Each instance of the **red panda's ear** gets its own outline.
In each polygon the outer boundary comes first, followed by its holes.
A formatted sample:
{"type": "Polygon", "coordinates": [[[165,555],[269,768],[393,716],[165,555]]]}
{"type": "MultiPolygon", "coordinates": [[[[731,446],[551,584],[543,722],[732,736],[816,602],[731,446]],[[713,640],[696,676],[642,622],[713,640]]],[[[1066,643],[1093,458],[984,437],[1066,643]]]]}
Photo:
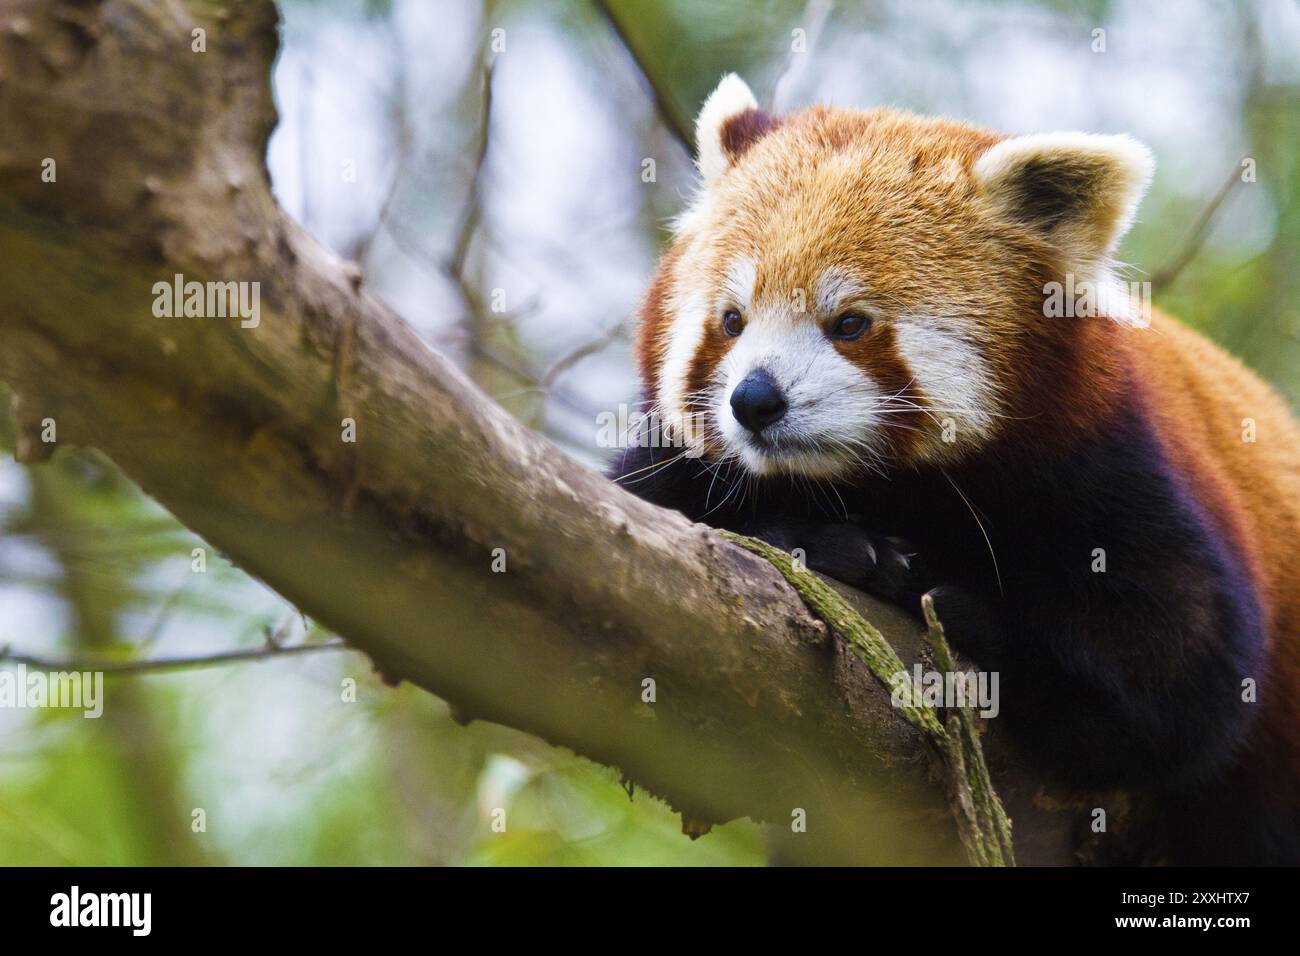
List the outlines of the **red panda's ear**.
{"type": "Polygon", "coordinates": [[[977,159],[971,171],[998,214],[1047,234],[1074,267],[1083,270],[1105,263],[1130,225],[1155,168],[1150,149],[1128,136],[1075,133],[1051,133],[1010,138],[992,146],[977,159]]]}
{"type": "Polygon", "coordinates": [[[744,81],[733,72],[723,77],[718,86],[706,101],[697,118],[695,126],[698,165],[703,176],[706,187],[711,186],[750,145],[777,124],[775,119],[760,109],[754,95],[744,81]]]}

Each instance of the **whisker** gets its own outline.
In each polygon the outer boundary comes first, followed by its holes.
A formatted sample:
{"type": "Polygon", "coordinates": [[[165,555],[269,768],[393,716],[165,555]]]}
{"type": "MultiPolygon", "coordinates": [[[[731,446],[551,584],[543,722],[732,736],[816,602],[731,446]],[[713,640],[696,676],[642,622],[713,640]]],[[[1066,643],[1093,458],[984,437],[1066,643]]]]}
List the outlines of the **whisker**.
{"type": "Polygon", "coordinates": [[[949,482],[965,504],[972,515],[986,543],[991,557],[999,590],[999,594],[1004,596],[1003,586],[997,559],[991,540],[978,513],[969,499],[947,472],[940,467],[941,472],[949,482]]]}

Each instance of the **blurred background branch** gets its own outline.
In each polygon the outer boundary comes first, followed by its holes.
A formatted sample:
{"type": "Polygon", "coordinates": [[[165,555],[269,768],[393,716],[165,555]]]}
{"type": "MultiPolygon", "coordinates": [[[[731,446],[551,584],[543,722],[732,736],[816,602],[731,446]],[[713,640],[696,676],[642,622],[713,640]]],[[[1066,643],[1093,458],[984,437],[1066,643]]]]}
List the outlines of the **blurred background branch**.
{"type": "Polygon", "coordinates": [[[660,69],[654,68],[648,55],[629,34],[610,0],[594,0],[596,6],[635,64],[640,75],[648,89],[659,120],[688,154],[692,154],[693,137],[689,117],[670,97],[660,69]]]}
{"type": "Polygon", "coordinates": [[[108,676],[131,676],[266,660],[277,657],[344,649],[346,645],[343,641],[335,639],[315,643],[286,645],[270,644],[260,648],[237,650],[195,655],[132,660],[92,659],[88,658],[58,659],[21,653],[8,646],[0,647],[0,664],[7,663],[19,664],[39,670],[57,672],[100,672],[108,676]]]}
{"type": "Polygon", "coordinates": [[[1235,185],[1242,182],[1243,170],[1239,167],[1234,167],[1231,173],[1197,219],[1183,243],[1169,263],[1152,275],[1151,282],[1156,289],[1163,289],[1174,282],[1200,251],[1212,222],[1235,185]]]}

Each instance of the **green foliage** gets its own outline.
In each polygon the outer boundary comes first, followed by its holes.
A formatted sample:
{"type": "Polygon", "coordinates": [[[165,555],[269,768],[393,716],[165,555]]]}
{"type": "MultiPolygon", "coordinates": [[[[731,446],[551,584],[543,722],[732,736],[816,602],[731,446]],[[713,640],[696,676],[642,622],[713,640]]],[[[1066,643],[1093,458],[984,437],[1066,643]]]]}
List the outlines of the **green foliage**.
{"type": "Polygon", "coordinates": [[[506,831],[495,832],[485,823],[468,862],[481,865],[557,865],[566,866],[673,865],[761,865],[765,858],[756,826],[738,821],[717,828],[694,842],[682,835],[680,818],[661,802],[644,794],[627,795],[614,771],[574,758],[535,776],[522,785],[506,807],[506,831]]]}

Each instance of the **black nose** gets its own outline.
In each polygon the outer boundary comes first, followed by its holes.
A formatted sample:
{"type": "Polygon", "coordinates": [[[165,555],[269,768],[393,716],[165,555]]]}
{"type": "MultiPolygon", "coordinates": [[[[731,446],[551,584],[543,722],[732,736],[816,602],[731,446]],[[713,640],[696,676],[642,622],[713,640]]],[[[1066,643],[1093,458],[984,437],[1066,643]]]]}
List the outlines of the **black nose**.
{"type": "Polygon", "coordinates": [[[778,421],[784,416],[788,406],[783,394],[767,372],[762,370],[754,370],[733,391],[730,400],[731,408],[736,419],[747,429],[756,434],[778,421]]]}

